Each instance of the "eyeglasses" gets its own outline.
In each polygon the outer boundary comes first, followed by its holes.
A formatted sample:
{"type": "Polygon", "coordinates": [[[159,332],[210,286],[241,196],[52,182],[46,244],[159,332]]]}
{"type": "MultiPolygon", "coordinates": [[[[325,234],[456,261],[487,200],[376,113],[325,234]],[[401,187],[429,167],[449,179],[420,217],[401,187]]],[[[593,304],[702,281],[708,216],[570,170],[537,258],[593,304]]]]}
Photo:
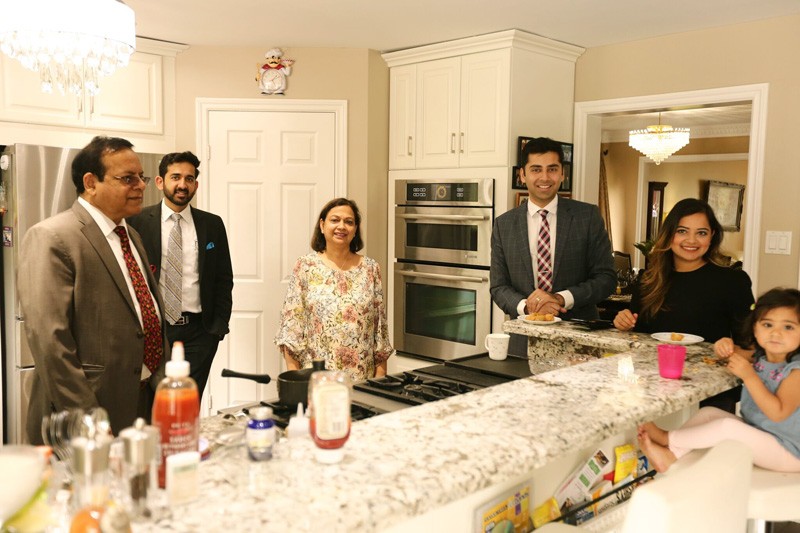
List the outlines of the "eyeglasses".
{"type": "Polygon", "coordinates": [[[134,185],[138,184],[139,179],[147,186],[152,178],[150,177],[142,177],[134,175],[125,176],[121,177],[117,176],[110,176],[114,179],[118,180],[122,183],[128,186],[134,185]]]}

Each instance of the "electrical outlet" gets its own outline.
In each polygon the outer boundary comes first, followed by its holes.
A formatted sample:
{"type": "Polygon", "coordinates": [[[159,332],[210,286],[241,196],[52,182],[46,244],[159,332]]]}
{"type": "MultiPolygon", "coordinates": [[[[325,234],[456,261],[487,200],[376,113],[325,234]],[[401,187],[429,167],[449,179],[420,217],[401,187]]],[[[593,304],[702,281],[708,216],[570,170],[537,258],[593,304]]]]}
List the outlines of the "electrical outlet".
{"type": "Polygon", "coordinates": [[[791,248],[792,232],[788,231],[783,232],[777,231],[767,231],[766,234],[765,253],[770,254],[776,254],[789,255],[791,252],[791,248]]]}

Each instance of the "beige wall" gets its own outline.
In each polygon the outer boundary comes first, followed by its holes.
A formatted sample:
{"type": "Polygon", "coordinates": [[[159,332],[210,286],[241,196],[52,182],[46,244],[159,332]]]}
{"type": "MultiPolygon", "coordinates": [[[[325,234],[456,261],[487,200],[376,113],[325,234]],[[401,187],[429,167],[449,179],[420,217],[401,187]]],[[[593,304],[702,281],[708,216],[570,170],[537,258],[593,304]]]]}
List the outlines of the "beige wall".
{"type": "Polygon", "coordinates": [[[287,82],[286,96],[261,95],[255,80],[258,65],[264,62],[264,53],[270,46],[259,48],[194,46],[178,55],[176,62],[176,146],[177,150],[196,149],[196,98],[203,97],[215,98],[316,99],[348,100],[347,132],[348,156],[347,196],[355,200],[363,211],[362,230],[369,255],[386,266],[388,139],[388,68],[378,52],[366,49],[284,48],[284,57],[296,60],[287,82]]]}
{"type": "MultiPolygon", "coordinates": [[[[638,167],[641,154],[626,143],[604,143],[601,148],[606,151],[605,160],[608,184],[612,234],[615,249],[635,256],[640,253],[633,248],[633,243],[638,241],[635,234],[636,226],[638,167]]],[[[666,182],[670,184],[665,188],[664,217],[676,202],[686,197],[705,198],[705,181],[713,180],[747,185],[747,161],[730,161],[675,163],[668,160],[660,165],[648,165],[647,181],[666,182]]],[[[693,138],[688,145],[675,154],[681,155],[748,153],[749,137],[693,138]]],[[[743,251],[743,232],[726,232],[722,245],[727,254],[740,259],[743,251]]]]}
{"type": "Polygon", "coordinates": [[[576,67],[576,101],[587,101],[694,90],[759,83],[769,83],[763,204],[760,239],[763,244],[766,230],[793,231],[792,255],[760,255],[758,285],[760,293],[776,285],[797,286],[800,243],[800,210],[797,206],[800,195],[800,167],[795,156],[800,140],[797,125],[800,121],[800,39],[800,16],[792,16],[588,49],[578,60],[576,67]]]}

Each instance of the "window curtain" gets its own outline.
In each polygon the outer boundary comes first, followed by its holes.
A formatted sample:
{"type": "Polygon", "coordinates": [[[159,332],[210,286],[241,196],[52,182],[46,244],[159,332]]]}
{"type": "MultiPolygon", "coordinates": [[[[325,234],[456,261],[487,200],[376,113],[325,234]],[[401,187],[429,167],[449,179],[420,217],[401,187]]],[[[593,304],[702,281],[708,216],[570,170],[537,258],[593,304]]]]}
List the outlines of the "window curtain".
{"type": "Polygon", "coordinates": [[[601,157],[599,175],[599,196],[598,203],[601,215],[604,221],[606,227],[612,250],[614,250],[612,231],[610,223],[610,211],[608,193],[608,184],[605,163],[605,152],[601,150],[601,157]]]}

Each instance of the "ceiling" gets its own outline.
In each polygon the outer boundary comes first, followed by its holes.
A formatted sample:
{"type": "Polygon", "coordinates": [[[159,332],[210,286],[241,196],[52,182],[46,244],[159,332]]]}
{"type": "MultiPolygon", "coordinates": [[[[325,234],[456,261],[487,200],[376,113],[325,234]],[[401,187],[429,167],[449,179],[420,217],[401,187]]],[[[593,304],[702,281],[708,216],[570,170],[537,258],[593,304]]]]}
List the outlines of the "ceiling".
{"type": "Polygon", "coordinates": [[[636,40],[657,36],[728,25],[800,13],[800,0],[435,0],[293,0],[282,2],[271,0],[124,0],[136,13],[137,36],[193,45],[227,46],[368,48],[384,52],[510,29],[518,29],[585,48],[636,40]]]}
{"type": "Polygon", "coordinates": [[[684,109],[658,110],[635,113],[628,113],[610,114],[602,117],[601,127],[603,136],[603,142],[628,142],[629,131],[635,129],[643,129],[650,125],[664,124],[673,126],[690,128],[692,138],[734,136],[749,136],[752,106],[749,102],[741,104],[707,106],[684,109]]]}

